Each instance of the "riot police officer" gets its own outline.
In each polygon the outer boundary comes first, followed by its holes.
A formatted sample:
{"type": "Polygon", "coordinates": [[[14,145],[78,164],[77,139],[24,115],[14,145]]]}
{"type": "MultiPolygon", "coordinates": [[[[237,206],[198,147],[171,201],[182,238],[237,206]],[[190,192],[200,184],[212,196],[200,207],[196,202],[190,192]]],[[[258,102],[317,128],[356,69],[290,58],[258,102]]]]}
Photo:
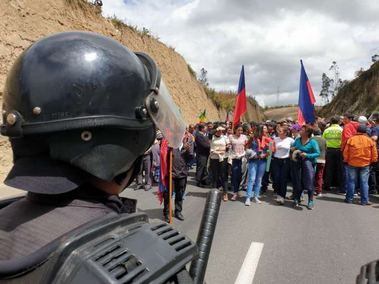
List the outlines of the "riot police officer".
{"type": "Polygon", "coordinates": [[[28,256],[63,234],[87,222],[111,213],[121,213],[133,211],[133,204],[123,202],[118,196],[133,180],[140,168],[141,156],[154,142],[157,126],[173,147],[179,147],[185,132],[185,124],[179,112],[161,78],[159,69],[154,61],[146,54],[133,52],[116,41],[101,35],[87,32],[65,32],[46,37],[33,44],[19,56],[8,74],[4,91],[1,134],[9,137],[14,156],[14,165],[5,181],[6,185],[27,191],[26,197],[0,210],[0,260],[10,260],[28,256]]]}

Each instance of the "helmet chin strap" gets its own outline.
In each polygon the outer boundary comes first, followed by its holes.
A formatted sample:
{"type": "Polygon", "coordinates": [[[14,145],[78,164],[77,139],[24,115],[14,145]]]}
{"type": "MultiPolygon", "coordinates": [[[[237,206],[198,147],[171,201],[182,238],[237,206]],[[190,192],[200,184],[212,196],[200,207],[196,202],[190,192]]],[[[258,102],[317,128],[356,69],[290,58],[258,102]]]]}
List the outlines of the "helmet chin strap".
{"type": "Polygon", "coordinates": [[[131,168],[127,171],[120,174],[115,177],[115,181],[118,185],[122,185],[127,177],[129,172],[129,171],[133,171],[125,187],[125,188],[129,186],[137,176],[139,174],[140,168],[142,161],[142,155],[138,157],[131,168]]]}

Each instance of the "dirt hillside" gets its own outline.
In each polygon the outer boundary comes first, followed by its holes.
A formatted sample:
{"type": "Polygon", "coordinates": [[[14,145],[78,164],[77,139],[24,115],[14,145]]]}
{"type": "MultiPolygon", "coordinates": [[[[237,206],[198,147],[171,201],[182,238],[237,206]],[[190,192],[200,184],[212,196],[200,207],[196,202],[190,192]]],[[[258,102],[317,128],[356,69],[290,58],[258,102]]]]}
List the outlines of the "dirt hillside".
{"type": "MultiPolygon", "coordinates": [[[[6,76],[11,66],[19,54],[32,43],[45,36],[59,32],[77,30],[93,31],[115,39],[122,43],[131,49],[149,54],[157,63],[161,70],[163,78],[175,101],[181,110],[184,118],[188,124],[198,122],[198,117],[206,108],[208,120],[213,121],[225,120],[226,112],[221,108],[217,108],[214,101],[206,95],[203,88],[197,81],[193,72],[182,56],[159,41],[130,27],[124,25],[118,21],[104,18],[83,0],[0,0],[0,93],[3,90],[6,76]]],[[[0,183],[10,168],[12,159],[9,145],[6,138],[0,136],[0,183]]],[[[248,106],[249,117],[259,118],[259,108],[255,106],[248,106]]]]}
{"type": "Polygon", "coordinates": [[[376,62],[367,70],[361,73],[359,77],[356,78],[347,84],[339,91],[337,96],[328,104],[323,107],[319,113],[322,116],[329,117],[333,115],[342,115],[346,113],[350,113],[356,115],[369,115],[373,112],[379,110],[379,62],[376,62]]]}
{"type": "Polygon", "coordinates": [[[284,108],[280,108],[270,109],[265,111],[264,114],[268,120],[272,120],[279,121],[283,120],[286,118],[292,117],[293,119],[297,119],[297,115],[298,107],[282,107],[284,108]]]}

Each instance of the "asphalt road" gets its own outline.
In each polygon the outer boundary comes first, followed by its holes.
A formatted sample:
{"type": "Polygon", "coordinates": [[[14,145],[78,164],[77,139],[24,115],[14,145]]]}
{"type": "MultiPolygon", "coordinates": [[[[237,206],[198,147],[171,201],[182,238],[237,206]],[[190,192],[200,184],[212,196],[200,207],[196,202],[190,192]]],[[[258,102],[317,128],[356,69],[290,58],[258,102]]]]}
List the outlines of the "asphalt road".
{"type": "MultiPolygon", "coordinates": [[[[206,277],[206,284],[258,283],[292,283],[354,283],[361,266],[379,258],[379,196],[370,196],[370,200],[374,202],[374,206],[362,206],[358,204],[359,198],[355,197],[355,204],[347,204],[343,202],[344,197],[333,193],[324,194],[322,198],[315,198],[315,208],[310,212],[304,205],[298,209],[293,208],[290,201],[286,201],[284,206],[277,205],[272,196],[272,190],[269,190],[266,198],[262,198],[262,204],[253,203],[249,208],[244,205],[245,198],[232,202],[222,203],[206,277]],[[264,247],[260,251],[248,249],[258,244],[264,247]],[[242,278],[251,280],[244,282],[242,278]]],[[[190,172],[183,212],[185,218],[183,222],[173,218],[173,226],[195,241],[197,236],[206,196],[209,189],[198,188],[193,178],[194,173],[190,172]]],[[[162,210],[164,206],[159,204],[157,197],[157,185],[151,191],[135,190],[133,186],[124,191],[121,195],[138,199],[138,210],[147,214],[152,222],[163,219],[162,210]]],[[[8,187],[1,187],[0,192],[8,196],[20,193],[8,187]]]]}
{"type": "MultiPolygon", "coordinates": [[[[206,276],[206,283],[223,284],[235,283],[250,247],[252,243],[263,243],[262,255],[253,255],[258,263],[254,277],[254,267],[247,261],[245,268],[252,267],[253,283],[345,283],[354,283],[361,265],[379,258],[379,223],[378,219],[379,211],[379,196],[370,196],[370,200],[374,202],[374,206],[360,206],[358,196],[353,204],[347,204],[343,202],[343,196],[331,193],[327,194],[320,198],[315,198],[315,210],[309,211],[304,205],[298,209],[292,208],[290,201],[286,201],[284,206],[277,205],[272,196],[272,190],[268,191],[267,197],[262,199],[262,204],[258,205],[254,203],[249,207],[244,206],[245,197],[235,202],[222,203],[219,219],[206,276]]],[[[197,188],[193,179],[193,172],[189,178],[183,213],[186,220],[182,222],[174,218],[174,226],[195,241],[201,218],[208,189],[197,188]]],[[[157,186],[147,192],[130,188],[126,189],[122,195],[138,199],[138,210],[146,212],[152,220],[158,219],[163,220],[162,211],[163,206],[157,200],[157,186]]]]}

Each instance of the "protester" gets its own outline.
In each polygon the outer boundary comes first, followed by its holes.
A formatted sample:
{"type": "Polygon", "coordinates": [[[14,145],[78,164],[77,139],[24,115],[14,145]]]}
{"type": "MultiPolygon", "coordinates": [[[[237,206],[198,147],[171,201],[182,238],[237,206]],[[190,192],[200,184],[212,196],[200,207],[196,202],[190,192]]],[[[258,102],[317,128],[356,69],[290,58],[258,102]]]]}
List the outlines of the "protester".
{"type": "MultiPolygon", "coordinates": [[[[240,190],[246,190],[248,177],[248,164],[246,156],[242,158],[242,177],[240,185],[240,190]]],[[[247,136],[248,139],[253,136],[259,124],[260,123],[255,122],[251,122],[250,125],[250,132],[247,136]]]]}
{"type": "MultiPolygon", "coordinates": [[[[230,175],[231,177],[232,169],[232,152],[231,145],[229,140],[229,136],[233,134],[233,131],[231,127],[228,127],[227,126],[225,135],[228,139],[228,146],[227,151],[225,154],[226,165],[225,170],[226,181],[228,182],[230,175]]],[[[232,189],[231,188],[228,184],[228,189],[232,189]]]]}
{"type": "Polygon", "coordinates": [[[292,137],[294,140],[300,136],[299,131],[300,133],[301,127],[299,124],[294,124],[294,125],[290,127],[291,133],[292,133],[292,137]]]}
{"type": "Polygon", "coordinates": [[[318,123],[318,128],[320,128],[321,134],[323,134],[326,128],[326,124],[327,125],[324,121],[322,121],[318,123]]]}
{"type": "Polygon", "coordinates": [[[314,138],[317,142],[320,149],[320,155],[317,159],[316,172],[314,184],[315,188],[316,196],[320,197],[322,196],[323,180],[325,166],[326,160],[325,161],[327,147],[327,143],[325,139],[321,137],[321,129],[319,128],[315,128],[313,133],[314,137],[314,138]]]}
{"type": "MultiPolygon", "coordinates": [[[[250,206],[250,201],[252,190],[254,184],[254,194],[253,201],[258,204],[262,203],[261,202],[258,197],[261,185],[262,178],[266,170],[266,159],[269,154],[269,145],[272,140],[271,138],[267,136],[267,125],[260,125],[252,138],[250,138],[248,147],[254,152],[252,156],[253,158],[248,160],[248,171],[249,171],[247,187],[247,194],[245,204],[246,206],[250,206]]],[[[273,152],[275,152],[275,147],[273,147],[273,152]]]]}
{"type": "MultiPolygon", "coordinates": [[[[378,140],[379,134],[379,113],[377,112],[372,114],[371,118],[374,125],[372,128],[371,133],[371,139],[376,142],[377,151],[379,148],[379,138],[378,140]]],[[[370,176],[370,191],[373,193],[379,193],[378,183],[379,173],[379,169],[378,165],[376,165],[371,169],[370,176]]]]}
{"type": "Polygon", "coordinates": [[[207,128],[206,134],[207,133],[208,134],[212,133],[213,127],[213,123],[211,122],[209,122],[206,124],[207,128]]]}
{"type": "Polygon", "coordinates": [[[156,140],[155,140],[153,145],[151,149],[152,153],[152,171],[154,179],[153,178],[154,182],[159,183],[160,169],[160,141],[162,140],[163,136],[162,134],[157,134],[156,140]]]}
{"type": "MultiPolygon", "coordinates": [[[[189,137],[194,143],[195,146],[195,133],[196,135],[195,126],[192,124],[191,123],[188,127],[188,129],[187,133],[189,137]]],[[[196,147],[194,147],[194,155],[192,159],[189,163],[189,165],[188,163],[189,169],[193,169],[193,165],[195,164],[196,160],[196,147]]]]}
{"type": "Polygon", "coordinates": [[[196,174],[197,186],[200,187],[204,187],[206,184],[207,171],[206,169],[207,161],[209,156],[210,148],[210,142],[206,133],[207,131],[207,126],[201,123],[198,127],[198,131],[195,136],[196,150],[196,174]]]}
{"type": "Polygon", "coordinates": [[[274,122],[268,122],[267,124],[266,122],[267,130],[267,134],[271,139],[275,139],[273,138],[277,137],[276,127],[276,123],[274,122]]]}
{"type": "MultiPolygon", "coordinates": [[[[265,196],[270,182],[270,175],[272,174],[271,165],[269,171],[265,171],[265,172],[262,178],[261,185],[261,193],[264,197],[265,196]]],[[[274,122],[269,122],[267,123],[266,124],[267,128],[267,132],[266,136],[271,137],[269,138],[273,139],[278,136],[277,129],[276,131],[277,124],[274,122]]]]}
{"type": "Polygon", "coordinates": [[[276,150],[273,156],[272,166],[273,186],[274,190],[277,194],[277,202],[282,205],[284,204],[284,200],[286,196],[287,189],[287,185],[288,177],[290,173],[290,148],[294,141],[292,138],[288,137],[290,130],[286,127],[278,127],[278,137],[275,137],[274,140],[276,150]]]}
{"type": "MultiPolygon", "coordinates": [[[[247,160],[245,155],[241,160],[242,160],[242,164],[241,169],[242,174],[241,181],[239,186],[240,190],[246,190],[248,175],[248,165],[247,160]]],[[[244,124],[243,127],[243,133],[249,140],[250,136],[251,130],[252,129],[250,124],[244,124]]]]}
{"type": "MultiPolygon", "coordinates": [[[[170,169],[170,158],[170,152],[172,152],[172,177],[173,191],[175,194],[175,216],[178,220],[183,221],[184,217],[182,213],[183,207],[183,197],[185,189],[188,172],[188,167],[187,165],[193,157],[193,153],[194,143],[189,139],[187,134],[184,138],[182,143],[178,149],[173,149],[170,147],[168,147],[167,155],[167,168],[170,169]]],[[[163,212],[165,220],[169,223],[169,201],[171,197],[169,191],[170,190],[165,190],[163,195],[164,201],[164,207],[163,212]]],[[[169,182],[170,172],[167,170],[166,179],[166,183],[168,186],[169,182]]]]}
{"type": "Polygon", "coordinates": [[[232,166],[232,176],[233,190],[234,194],[231,200],[233,201],[237,200],[240,196],[239,191],[239,187],[241,182],[242,176],[242,159],[245,154],[245,147],[248,140],[247,136],[243,134],[243,129],[242,125],[237,125],[235,128],[235,132],[233,135],[229,135],[229,141],[231,146],[232,166]]]}
{"type": "Polygon", "coordinates": [[[361,205],[373,205],[369,200],[368,189],[368,184],[370,165],[377,162],[378,155],[376,145],[374,141],[368,137],[366,125],[359,125],[356,134],[347,141],[343,153],[344,161],[347,165],[348,173],[348,184],[345,202],[348,203],[352,203],[353,201],[356,184],[357,184],[359,178],[361,193],[361,205]]]}
{"type": "Polygon", "coordinates": [[[307,208],[311,211],[314,207],[313,200],[314,186],[315,166],[316,168],[317,159],[320,155],[320,150],[316,140],[312,136],[313,132],[313,128],[309,125],[303,125],[300,134],[300,138],[296,139],[292,146],[291,150],[297,161],[296,179],[298,183],[299,190],[296,191],[296,195],[294,199],[294,205],[295,207],[299,206],[300,202],[301,195],[303,190],[307,190],[308,194],[308,204],[307,208]]]}
{"type": "Polygon", "coordinates": [[[322,136],[326,141],[327,145],[324,182],[324,191],[330,191],[331,186],[333,177],[337,177],[338,192],[343,192],[343,185],[342,164],[340,148],[341,148],[342,134],[343,130],[340,126],[340,116],[332,116],[330,123],[331,125],[327,128],[325,130],[322,136]]]}
{"type": "Polygon", "coordinates": [[[210,163],[212,174],[212,188],[218,188],[218,184],[220,180],[223,191],[223,199],[225,202],[228,201],[228,191],[227,178],[225,168],[226,168],[227,160],[225,160],[225,154],[229,141],[228,137],[224,136],[221,132],[226,129],[220,126],[216,128],[216,131],[212,137],[211,141],[210,158],[210,163]]]}
{"type": "MultiPolygon", "coordinates": [[[[344,127],[343,127],[341,143],[340,150],[341,156],[343,155],[343,151],[346,143],[348,139],[355,135],[357,131],[357,128],[359,124],[353,121],[354,117],[354,115],[349,114],[345,114],[343,118],[344,127]]],[[[346,194],[347,189],[348,185],[348,171],[347,166],[345,163],[342,165],[343,177],[343,184],[339,192],[341,194],[346,194]]],[[[341,158],[342,162],[343,158],[341,158]]]]}
{"type": "Polygon", "coordinates": [[[141,162],[139,173],[137,177],[137,188],[135,189],[144,189],[145,191],[149,191],[152,187],[151,175],[152,157],[152,151],[151,146],[144,154],[142,160],[142,164],[141,162]]]}

